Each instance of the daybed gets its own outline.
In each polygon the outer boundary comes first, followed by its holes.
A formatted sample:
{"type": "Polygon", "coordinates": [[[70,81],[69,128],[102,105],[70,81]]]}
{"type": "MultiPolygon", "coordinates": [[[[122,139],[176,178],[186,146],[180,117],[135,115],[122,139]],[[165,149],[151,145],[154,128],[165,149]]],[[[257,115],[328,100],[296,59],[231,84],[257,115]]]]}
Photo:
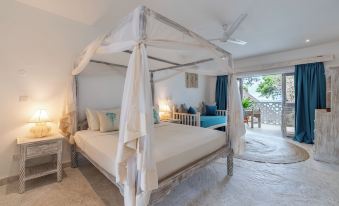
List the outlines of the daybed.
{"type": "Polygon", "coordinates": [[[222,127],[225,127],[227,124],[227,110],[217,110],[215,116],[211,116],[203,115],[202,116],[200,112],[196,112],[196,114],[183,113],[177,112],[173,112],[173,119],[177,119],[180,120],[180,123],[186,125],[196,126],[205,128],[214,129],[222,127]]]}
{"type": "Polygon", "coordinates": [[[178,184],[198,169],[217,158],[227,156],[228,175],[232,175],[233,159],[233,152],[239,152],[243,145],[242,137],[245,133],[243,122],[239,117],[242,112],[239,92],[234,74],[231,54],[227,52],[178,24],[141,5],[123,20],[116,29],[98,38],[86,48],[77,62],[72,72],[72,83],[69,87],[60,127],[64,134],[69,135],[72,146],[72,166],[76,167],[78,151],[90,161],[111,181],[119,187],[123,193],[125,206],[154,204],[159,201],[165,196],[178,184]],[[226,133],[200,128],[181,125],[164,125],[154,126],[153,122],[152,105],[154,101],[154,74],[161,71],[168,70],[177,71],[178,69],[195,73],[214,75],[228,74],[230,79],[228,97],[228,125],[226,133]],[[85,68],[90,61],[109,65],[115,68],[127,68],[121,107],[119,132],[114,134],[100,134],[87,131],[80,131],[78,104],[78,87],[77,77],[85,68]],[[189,150],[193,157],[179,161],[177,156],[189,150]],[[209,142],[216,140],[211,147],[201,148],[202,139],[209,142]],[[212,135],[212,138],[204,138],[200,135],[195,135],[194,140],[187,137],[196,133],[212,135]],[[170,168],[163,168],[163,160],[172,162],[174,166],[170,168]],[[168,151],[164,145],[175,145],[175,151],[168,151]],[[173,152],[174,160],[170,160],[168,155],[161,152],[173,152]],[[224,141],[221,140],[220,134],[224,134],[224,141]],[[158,57],[162,56],[171,60],[165,60],[158,57]]]}

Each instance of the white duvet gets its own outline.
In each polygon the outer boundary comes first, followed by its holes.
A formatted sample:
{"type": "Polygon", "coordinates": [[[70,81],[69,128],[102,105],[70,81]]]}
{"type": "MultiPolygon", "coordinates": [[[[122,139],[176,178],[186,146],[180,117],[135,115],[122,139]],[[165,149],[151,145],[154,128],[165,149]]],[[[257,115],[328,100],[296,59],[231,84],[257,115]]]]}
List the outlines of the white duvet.
{"type": "MultiPolygon", "coordinates": [[[[210,129],[169,123],[162,123],[155,125],[154,134],[154,153],[156,161],[159,180],[162,179],[170,175],[179,169],[184,167],[193,162],[215,151],[224,145],[226,141],[226,133],[210,129]]],[[[76,133],[74,138],[77,145],[84,152],[101,167],[114,176],[115,176],[115,161],[118,138],[118,132],[101,133],[97,131],[85,130],[76,133]]]]}

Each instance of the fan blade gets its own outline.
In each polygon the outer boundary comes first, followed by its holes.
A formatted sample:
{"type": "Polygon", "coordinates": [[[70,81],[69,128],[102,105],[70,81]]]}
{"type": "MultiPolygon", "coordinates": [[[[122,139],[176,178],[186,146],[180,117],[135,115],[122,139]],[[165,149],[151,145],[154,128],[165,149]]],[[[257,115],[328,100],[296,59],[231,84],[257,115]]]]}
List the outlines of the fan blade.
{"type": "Polygon", "coordinates": [[[248,43],[246,41],[238,40],[240,39],[231,38],[226,41],[228,42],[240,45],[245,45],[248,43]]]}
{"type": "Polygon", "coordinates": [[[230,37],[236,30],[245,19],[248,15],[246,14],[241,14],[232,24],[225,33],[225,36],[230,37]]]}

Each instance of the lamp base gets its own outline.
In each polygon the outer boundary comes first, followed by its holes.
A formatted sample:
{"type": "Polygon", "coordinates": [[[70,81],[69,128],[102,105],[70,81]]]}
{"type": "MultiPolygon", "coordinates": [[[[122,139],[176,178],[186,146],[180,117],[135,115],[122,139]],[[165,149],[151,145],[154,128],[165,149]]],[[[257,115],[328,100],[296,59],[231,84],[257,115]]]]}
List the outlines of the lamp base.
{"type": "Polygon", "coordinates": [[[171,118],[171,113],[167,112],[162,112],[160,115],[160,120],[170,120],[171,118]]]}
{"type": "Polygon", "coordinates": [[[36,138],[40,138],[45,137],[50,135],[51,131],[51,127],[47,126],[47,124],[45,123],[36,123],[36,125],[30,129],[31,134],[32,132],[32,137],[36,138]]]}

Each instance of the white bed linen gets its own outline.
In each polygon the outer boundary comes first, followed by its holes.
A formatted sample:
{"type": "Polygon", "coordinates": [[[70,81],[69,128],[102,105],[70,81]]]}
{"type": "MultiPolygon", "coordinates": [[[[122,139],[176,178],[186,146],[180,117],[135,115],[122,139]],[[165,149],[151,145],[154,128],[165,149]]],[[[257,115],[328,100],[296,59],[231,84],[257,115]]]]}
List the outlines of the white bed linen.
{"type": "MultiPolygon", "coordinates": [[[[168,123],[162,123],[155,125],[154,134],[154,153],[156,160],[157,169],[159,178],[162,179],[166,177],[181,168],[215,151],[224,145],[226,136],[224,132],[204,128],[168,123]]],[[[101,133],[97,131],[85,130],[75,133],[75,141],[78,147],[100,166],[115,177],[115,160],[118,141],[118,132],[101,133]]]]}

